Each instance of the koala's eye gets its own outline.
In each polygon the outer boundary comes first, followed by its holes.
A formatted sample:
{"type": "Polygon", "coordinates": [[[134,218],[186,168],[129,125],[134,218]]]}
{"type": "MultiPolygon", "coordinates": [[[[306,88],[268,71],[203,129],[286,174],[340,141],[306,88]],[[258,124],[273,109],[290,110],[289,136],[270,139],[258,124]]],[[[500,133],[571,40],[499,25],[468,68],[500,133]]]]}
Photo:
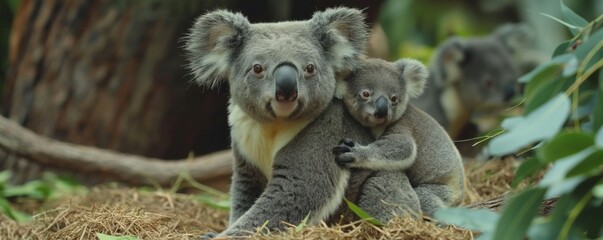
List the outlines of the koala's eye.
{"type": "Polygon", "coordinates": [[[253,72],[257,74],[259,74],[263,72],[263,67],[259,64],[254,64],[253,67],[253,72]]]}
{"type": "Polygon", "coordinates": [[[369,92],[365,90],[365,92],[364,90],[361,94],[364,98],[368,98],[370,95],[370,93],[369,92]]]}
{"type": "Polygon", "coordinates": [[[315,66],[312,64],[310,64],[306,66],[305,71],[310,74],[314,73],[315,69],[315,66]]]}
{"type": "Polygon", "coordinates": [[[395,96],[393,96],[389,99],[393,102],[396,102],[397,101],[397,97],[395,96]]]}

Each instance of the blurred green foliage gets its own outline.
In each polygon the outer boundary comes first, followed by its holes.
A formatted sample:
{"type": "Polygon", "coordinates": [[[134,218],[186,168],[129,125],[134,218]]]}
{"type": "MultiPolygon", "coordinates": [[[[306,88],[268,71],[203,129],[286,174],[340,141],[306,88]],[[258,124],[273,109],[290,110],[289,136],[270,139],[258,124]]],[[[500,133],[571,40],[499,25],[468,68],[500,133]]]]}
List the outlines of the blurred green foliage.
{"type": "MultiPolygon", "coordinates": [[[[523,22],[534,30],[537,43],[541,50],[548,52],[560,41],[568,36],[569,32],[550,19],[536,13],[542,12],[554,15],[559,15],[561,11],[556,1],[544,0],[532,0],[528,1],[514,0],[482,0],[472,1],[420,0],[386,0],[381,8],[379,20],[387,36],[391,59],[397,59],[401,57],[407,57],[416,58],[424,62],[428,62],[437,46],[451,36],[469,37],[487,34],[500,25],[511,22],[523,22]]],[[[603,5],[596,0],[566,0],[569,6],[581,15],[589,19],[593,19],[603,11],[603,5]]]]}
{"type": "Polygon", "coordinates": [[[527,85],[524,94],[524,115],[505,119],[502,124],[505,131],[491,140],[488,146],[490,154],[499,156],[521,152],[528,157],[517,170],[512,184],[514,188],[523,180],[547,169],[539,183],[517,193],[507,201],[501,213],[478,212],[470,209],[461,209],[443,210],[435,214],[439,220],[482,232],[479,239],[536,239],[600,239],[603,235],[603,222],[601,218],[603,211],[603,14],[588,22],[560,1],[560,15],[541,14],[565,26],[572,35],[570,39],[562,42],[554,50],[550,60],[540,65],[518,80],[527,85]],[[548,216],[536,216],[543,199],[559,198],[556,206],[548,216]],[[475,221],[483,222],[479,225],[466,224],[475,221]]]}
{"type": "Polygon", "coordinates": [[[19,222],[24,222],[30,220],[31,216],[28,214],[13,208],[11,201],[21,198],[31,199],[43,202],[50,199],[56,199],[62,196],[78,193],[84,193],[88,192],[88,189],[71,179],[63,177],[59,177],[51,173],[45,173],[41,179],[28,182],[22,185],[13,185],[9,183],[11,175],[10,171],[2,171],[0,174],[0,214],[4,214],[9,218],[19,222]]]}

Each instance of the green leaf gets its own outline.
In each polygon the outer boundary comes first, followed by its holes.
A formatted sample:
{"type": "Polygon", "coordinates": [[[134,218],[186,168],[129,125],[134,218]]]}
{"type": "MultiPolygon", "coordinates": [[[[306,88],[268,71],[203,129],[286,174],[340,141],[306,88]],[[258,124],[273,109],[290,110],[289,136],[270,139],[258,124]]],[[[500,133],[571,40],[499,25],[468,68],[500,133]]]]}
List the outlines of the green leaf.
{"type": "Polygon", "coordinates": [[[596,45],[602,41],[603,41],[603,28],[599,29],[591,35],[590,35],[588,39],[578,46],[574,52],[575,56],[582,62],[588,54],[592,51],[597,52],[598,50],[598,54],[595,54],[588,64],[586,65],[585,70],[601,59],[602,54],[600,50],[596,48],[596,45]]]}
{"type": "Polygon", "coordinates": [[[577,153],[567,156],[556,161],[555,165],[550,169],[547,172],[543,177],[538,186],[545,187],[553,187],[553,185],[558,185],[564,182],[566,178],[568,172],[576,166],[583,160],[595,152],[595,148],[589,147],[577,153]]]}
{"type": "Polygon", "coordinates": [[[18,223],[23,223],[31,220],[31,216],[15,209],[11,206],[11,205],[6,199],[2,198],[0,198],[0,213],[1,213],[14,220],[18,223]]]}
{"type": "Polygon", "coordinates": [[[572,82],[567,79],[569,78],[554,77],[554,78],[546,82],[539,87],[535,89],[532,95],[527,95],[531,93],[526,91],[527,96],[525,103],[524,111],[524,115],[528,115],[536,109],[540,107],[544,104],[549,101],[560,93],[564,91],[570,86],[572,82]]]}
{"type": "Polygon", "coordinates": [[[582,29],[579,27],[564,21],[558,18],[548,14],[542,13],[538,13],[555,21],[556,21],[561,24],[564,25],[569,28],[572,33],[575,31],[579,31],[582,29]]]}
{"type": "MultiPolygon", "coordinates": [[[[602,148],[603,148],[603,127],[600,127],[595,137],[595,142],[597,147],[602,148]]],[[[603,111],[603,110],[599,109],[599,111],[603,111]]]]}
{"type": "Polygon", "coordinates": [[[560,2],[562,15],[566,21],[574,26],[581,28],[578,30],[574,28],[570,28],[570,32],[571,31],[573,35],[577,35],[588,23],[586,20],[577,14],[565,5],[562,0],[560,2]]]}
{"type": "Polygon", "coordinates": [[[7,186],[4,190],[4,196],[9,197],[25,196],[27,197],[39,199],[46,199],[52,191],[49,185],[39,180],[36,180],[25,183],[24,185],[16,186],[7,186]]]}
{"type": "Polygon", "coordinates": [[[590,175],[595,174],[600,171],[603,166],[603,150],[597,150],[589,156],[580,162],[569,171],[566,176],[567,178],[583,175],[590,175]]]}
{"type": "Polygon", "coordinates": [[[113,236],[100,233],[96,233],[96,237],[97,236],[99,240],[137,240],[139,239],[135,236],[130,235],[124,236],[113,236]]]}
{"type": "Polygon", "coordinates": [[[205,195],[202,195],[197,197],[198,200],[203,203],[213,208],[223,210],[229,210],[231,205],[231,203],[230,199],[217,199],[213,197],[205,195]]]}
{"type": "Polygon", "coordinates": [[[8,171],[0,171],[0,188],[5,185],[7,184],[10,179],[11,175],[11,172],[7,170],[8,171]]]}
{"type": "Polygon", "coordinates": [[[483,232],[489,232],[494,230],[500,216],[498,213],[483,209],[454,208],[442,208],[444,209],[439,209],[435,212],[434,217],[438,220],[444,223],[457,226],[463,228],[483,232]]]}
{"type": "Polygon", "coordinates": [[[550,60],[537,66],[536,68],[522,76],[518,80],[518,82],[523,83],[527,83],[531,81],[536,78],[541,78],[537,76],[545,75],[546,76],[551,75],[547,72],[553,71],[555,72],[561,70],[565,64],[569,62],[572,58],[576,58],[570,53],[558,56],[557,56],[550,60]]]}
{"type": "Polygon", "coordinates": [[[562,72],[562,76],[565,77],[569,77],[573,75],[577,72],[579,65],[578,59],[574,56],[572,56],[570,60],[563,66],[562,72]]]}
{"type": "Polygon", "coordinates": [[[353,212],[359,217],[363,220],[365,220],[374,225],[379,226],[383,226],[383,223],[380,222],[371,216],[355,204],[352,202],[344,198],[344,200],[346,203],[348,207],[353,212]]]}
{"type": "Polygon", "coordinates": [[[548,139],[558,133],[568,117],[570,108],[570,99],[564,94],[558,94],[557,96],[546,103],[526,116],[512,128],[508,129],[509,131],[498,136],[492,139],[488,145],[489,151],[492,155],[498,156],[515,152],[523,147],[540,140],[548,139]]]}
{"type": "Polygon", "coordinates": [[[603,200],[603,183],[597,185],[592,189],[593,195],[594,196],[598,198],[602,198],[603,200]]]}
{"type": "MultiPolygon", "coordinates": [[[[595,96],[596,98],[595,103],[593,109],[592,129],[598,129],[602,127],[603,125],[603,110],[600,109],[603,109],[603,88],[602,90],[596,93],[595,96]]],[[[602,74],[599,75],[602,76],[600,82],[603,83],[603,75],[603,71],[600,71],[602,74]]]]}
{"type": "Polygon", "coordinates": [[[308,213],[305,218],[304,218],[300,224],[295,227],[295,232],[300,232],[307,224],[308,218],[309,220],[310,213],[308,213]]]}
{"type": "Polygon", "coordinates": [[[515,174],[515,176],[511,184],[513,188],[517,187],[517,186],[522,180],[538,171],[539,170],[541,170],[546,167],[546,165],[541,163],[538,159],[534,158],[531,158],[527,159],[520,165],[515,174]]]}
{"type": "Polygon", "coordinates": [[[539,160],[544,164],[550,163],[562,158],[569,156],[581,151],[594,144],[594,140],[592,135],[586,133],[578,132],[562,132],[538,149],[537,154],[539,160]]]}
{"type": "Polygon", "coordinates": [[[571,40],[569,40],[564,42],[563,42],[559,45],[556,48],[553,53],[552,57],[554,58],[556,57],[564,54],[567,53],[568,50],[571,45],[572,44],[573,44],[571,40]]]}
{"type": "Polygon", "coordinates": [[[525,191],[514,197],[513,197],[503,209],[502,214],[497,224],[493,239],[499,239],[503,240],[510,239],[523,239],[532,220],[538,211],[539,208],[546,189],[540,188],[534,188],[525,191]]]}

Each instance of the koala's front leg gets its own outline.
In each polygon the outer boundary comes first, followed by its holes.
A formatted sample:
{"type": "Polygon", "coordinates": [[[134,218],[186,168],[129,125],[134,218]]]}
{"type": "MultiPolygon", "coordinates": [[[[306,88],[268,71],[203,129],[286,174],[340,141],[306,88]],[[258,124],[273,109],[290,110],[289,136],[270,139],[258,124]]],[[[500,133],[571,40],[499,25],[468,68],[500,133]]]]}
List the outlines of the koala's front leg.
{"type": "Polygon", "coordinates": [[[245,212],[249,210],[256,200],[262,194],[267,183],[267,179],[259,169],[248,162],[244,158],[239,152],[235,146],[233,150],[235,157],[233,168],[233,173],[230,194],[231,192],[231,207],[230,211],[229,226],[235,223],[245,212]]]}
{"type": "Polygon", "coordinates": [[[291,152],[277,155],[273,168],[272,178],[269,182],[264,192],[257,200],[253,206],[223,232],[216,237],[251,235],[262,225],[269,230],[278,230],[286,227],[285,223],[300,224],[306,216],[310,216],[308,224],[316,224],[327,217],[341,204],[343,195],[348,182],[349,171],[339,168],[334,162],[325,160],[334,156],[324,149],[312,149],[307,151],[291,152]]]}
{"type": "Polygon", "coordinates": [[[414,140],[410,134],[387,134],[370,144],[366,145],[362,145],[350,139],[342,139],[337,147],[333,148],[333,152],[336,156],[335,160],[340,166],[348,168],[357,168],[373,170],[404,170],[408,168],[414,163],[416,156],[416,145],[414,140]]]}

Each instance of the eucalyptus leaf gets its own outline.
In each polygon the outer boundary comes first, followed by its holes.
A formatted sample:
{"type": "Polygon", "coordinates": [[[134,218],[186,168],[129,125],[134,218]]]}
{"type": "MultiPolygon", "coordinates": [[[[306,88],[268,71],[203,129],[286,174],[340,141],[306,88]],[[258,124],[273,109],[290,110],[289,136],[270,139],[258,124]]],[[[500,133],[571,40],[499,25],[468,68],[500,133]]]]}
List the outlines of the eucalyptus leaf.
{"type": "MultiPolygon", "coordinates": [[[[595,103],[593,108],[592,129],[600,129],[603,125],[603,110],[600,109],[603,109],[603,89],[595,94],[595,99],[596,97],[595,103]]],[[[602,72],[603,74],[603,71],[599,71],[602,72]]],[[[603,82],[603,80],[600,81],[603,82]]]]}
{"type": "Polygon", "coordinates": [[[601,171],[601,167],[603,167],[603,150],[599,149],[573,167],[567,174],[566,177],[571,177],[583,175],[590,175],[595,174],[601,171]]]}
{"type": "Polygon", "coordinates": [[[548,199],[551,198],[558,197],[568,193],[575,189],[575,188],[586,178],[582,176],[578,176],[576,177],[563,179],[556,183],[549,186],[545,195],[544,198],[548,199]]]}
{"type": "Polygon", "coordinates": [[[577,58],[576,57],[572,55],[572,56],[568,62],[563,66],[562,75],[562,76],[567,77],[574,75],[577,71],[579,66],[579,62],[577,58]]]}
{"type": "Polygon", "coordinates": [[[600,50],[596,48],[596,45],[603,41],[603,28],[596,31],[590,35],[588,39],[577,47],[574,53],[578,60],[583,61],[586,56],[591,52],[599,53],[594,55],[589,64],[587,64],[585,69],[587,69],[591,66],[597,61],[601,60],[602,54],[600,50]]]}
{"type": "Polygon", "coordinates": [[[564,25],[569,28],[572,32],[581,30],[581,28],[579,27],[562,20],[549,14],[544,13],[540,13],[540,14],[553,20],[563,25],[564,25]]]}
{"type": "Polygon", "coordinates": [[[500,216],[498,213],[483,209],[454,208],[442,208],[444,209],[439,209],[435,212],[434,217],[438,220],[444,223],[471,230],[483,232],[489,232],[494,230],[500,216]]]}
{"type": "Polygon", "coordinates": [[[501,123],[501,127],[505,129],[509,129],[514,127],[519,123],[521,122],[523,118],[520,116],[516,117],[511,117],[504,119],[501,123]]]}
{"type": "Polygon", "coordinates": [[[503,208],[502,214],[497,224],[493,239],[507,240],[508,239],[523,239],[532,220],[538,211],[546,189],[540,188],[532,188],[525,191],[510,199],[508,203],[503,208]]]}
{"type": "MultiPolygon", "coordinates": [[[[603,127],[599,127],[599,129],[596,134],[595,139],[595,143],[597,147],[602,148],[603,148],[603,127]]],[[[599,111],[603,111],[603,110],[599,109],[599,111]]]]}
{"type": "Polygon", "coordinates": [[[363,210],[358,206],[352,202],[344,198],[344,200],[346,203],[349,209],[357,215],[357,216],[363,220],[365,220],[374,225],[379,226],[383,226],[383,223],[380,222],[376,219],[371,216],[363,210]]]}
{"type": "Polygon", "coordinates": [[[517,123],[513,128],[508,129],[509,131],[494,138],[489,142],[488,149],[493,156],[498,156],[515,152],[523,147],[540,140],[548,139],[558,133],[568,117],[570,108],[570,99],[564,94],[559,94],[546,103],[523,118],[521,122],[517,123]]]}
{"type": "Polygon", "coordinates": [[[570,28],[570,32],[571,31],[573,35],[577,35],[580,31],[581,29],[585,27],[588,23],[587,21],[565,5],[562,0],[560,0],[561,10],[563,18],[569,23],[580,28],[579,30],[578,30],[574,28],[570,28]]]}
{"type": "Polygon", "coordinates": [[[539,170],[541,170],[547,166],[538,160],[539,159],[534,158],[530,158],[523,161],[523,162],[516,171],[514,178],[511,185],[514,188],[524,179],[529,176],[533,174],[539,170]]]}
{"type": "Polygon", "coordinates": [[[583,160],[595,152],[595,148],[589,147],[579,152],[563,158],[556,161],[552,168],[548,170],[541,181],[540,180],[539,186],[544,187],[549,187],[556,184],[561,184],[565,179],[569,171],[579,164],[583,160]]]}
{"type": "Polygon", "coordinates": [[[554,57],[567,53],[568,50],[571,45],[572,44],[573,44],[571,40],[567,40],[569,41],[566,41],[557,46],[552,56],[554,57]]]}
{"type": "Polygon", "coordinates": [[[579,132],[561,132],[537,150],[537,155],[539,160],[544,164],[550,163],[562,158],[575,154],[593,145],[594,144],[594,140],[591,134],[579,132]]]}
{"type": "Polygon", "coordinates": [[[593,196],[597,197],[598,198],[603,198],[603,183],[601,184],[599,184],[595,186],[592,190],[593,196]]]}
{"type": "Polygon", "coordinates": [[[545,82],[540,86],[532,88],[532,82],[527,84],[529,85],[526,88],[526,97],[524,111],[524,115],[530,114],[533,111],[552,99],[554,97],[563,92],[570,86],[572,82],[566,78],[562,78],[559,76],[552,76],[552,79],[545,82]]]}
{"type": "Polygon", "coordinates": [[[531,81],[537,76],[552,70],[558,71],[573,58],[575,58],[574,54],[569,53],[567,54],[559,55],[548,61],[540,65],[531,71],[522,76],[517,81],[521,83],[526,83],[531,81]]]}

